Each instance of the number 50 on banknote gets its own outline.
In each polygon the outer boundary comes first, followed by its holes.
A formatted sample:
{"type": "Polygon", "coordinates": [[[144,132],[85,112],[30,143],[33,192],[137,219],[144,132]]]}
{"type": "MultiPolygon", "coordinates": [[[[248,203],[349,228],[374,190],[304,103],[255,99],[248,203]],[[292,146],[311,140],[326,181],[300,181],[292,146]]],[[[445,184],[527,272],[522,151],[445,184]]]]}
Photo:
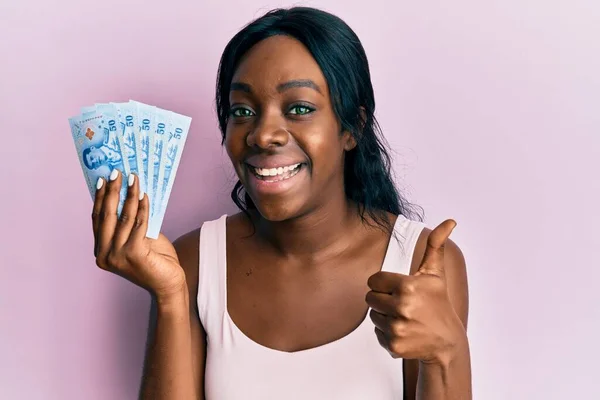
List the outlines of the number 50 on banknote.
{"type": "MultiPolygon", "coordinates": [[[[131,100],[123,103],[101,103],[81,108],[81,114],[68,119],[77,154],[90,195],[94,200],[96,189],[96,183],[100,177],[107,180],[114,169],[118,170],[126,177],[133,173],[138,177],[141,190],[148,194],[151,210],[146,237],[154,238],[158,237],[177,170],[192,119],[186,116],[131,100]]],[[[121,213],[127,190],[126,183],[128,179],[123,179],[117,213],[121,213]]]]}

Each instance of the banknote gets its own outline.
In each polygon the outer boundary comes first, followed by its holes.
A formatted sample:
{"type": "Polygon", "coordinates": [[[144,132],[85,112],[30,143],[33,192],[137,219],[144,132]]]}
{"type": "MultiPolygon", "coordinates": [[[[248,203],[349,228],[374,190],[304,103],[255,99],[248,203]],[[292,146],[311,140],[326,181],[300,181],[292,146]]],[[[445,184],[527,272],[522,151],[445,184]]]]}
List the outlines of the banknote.
{"type": "Polygon", "coordinates": [[[159,179],[164,169],[164,162],[161,166],[162,152],[166,147],[164,141],[167,136],[171,124],[170,113],[165,110],[157,109],[155,117],[157,128],[155,132],[153,163],[152,183],[148,185],[152,202],[148,230],[148,237],[157,236],[160,230],[160,219],[159,215],[162,207],[158,196],[160,189],[160,183],[159,179]]]}
{"type": "MultiPolygon", "coordinates": [[[[123,172],[124,168],[118,136],[118,131],[109,123],[110,119],[107,120],[105,116],[94,107],[94,110],[88,110],[80,116],[73,117],[69,119],[71,131],[80,163],[90,195],[94,200],[95,196],[97,180],[101,177],[108,181],[111,172],[115,169],[123,172]]],[[[118,214],[121,212],[126,193],[126,184],[124,182],[120,195],[120,201],[118,207],[118,214]]]]}
{"type": "Polygon", "coordinates": [[[81,115],[68,119],[79,160],[92,200],[95,196],[97,179],[101,177],[108,180],[112,171],[116,169],[122,172],[123,177],[118,209],[120,215],[127,193],[127,177],[132,174],[138,175],[140,187],[149,197],[150,213],[146,237],[156,239],[160,232],[178,166],[191,123],[191,118],[146,104],[131,100],[127,102],[98,103],[81,108],[81,115]]]}
{"type": "Polygon", "coordinates": [[[142,190],[148,194],[151,205],[154,200],[151,196],[149,189],[150,184],[153,180],[153,175],[154,169],[150,167],[153,166],[154,151],[150,149],[154,149],[155,135],[153,134],[156,130],[156,119],[155,117],[156,107],[152,106],[132,100],[129,102],[134,105],[136,109],[138,120],[138,128],[141,144],[141,158],[143,170],[141,172],[144,184],[142,190]]]}
{"type": "Polygon", "coordinates": [[[160,229],[165,215],[167,203],[168,203],[183,150],[191,123],[191,118],[177,113],[171,112],[171,123],[167,141],[161,155],[162,158],[160,163],[161,167],[159,173],[162,177],[160,187],[160,192],[158,195],[160,206],[160,210],[156,215],[149,228],[149,235],[154,234],[158,235],[157,229],[160,229]]]}
{"type": "Polygon", "coordinates": [[[125,142],[120,124],[118,120],[118,112],[115,106],[111,104],[101,103],[97,103],[95,106],[96,111],[103,115],[103,119],[107,128],[113,136],[117,138],[121,152],[123,167],[122,171],[125,175],[127,177],[130,173],[129,161],[126,155],[125,148],[125,142]]]}
{"type": "Polygon", "coordinates": [[[131,103],[126,102],[124,103],[110,103],[116,108],[119,123],[123,139],[123,144],[121,147],[124,159],[127,159],[128,169],[127,174],[134,173],[138,178],[140,190],[144,191],[146,186],[144,176],[141,172],[143,169],[143,160],[137,155],[142,153],[142,146],[140,138],[140,134],[138,128],[137,107],[131,103]]]}
{"type": "Polygon", "coordinates": [[[165,165],[161,163],[163,151],[166,147],[165,143],[168,139],[168,133],[171,128],[171,112],[157,108],[155,116],[156,124],[156,128],[154,140],[153,168],[152,179],[152,184],[150,185],[148,190],[153,200],[151,211],[151,218],[153,218],[156,213],[160,212],[160,200],[158,196],[159,192],[159,179],[161,175],[161,167],[165,165]]]}

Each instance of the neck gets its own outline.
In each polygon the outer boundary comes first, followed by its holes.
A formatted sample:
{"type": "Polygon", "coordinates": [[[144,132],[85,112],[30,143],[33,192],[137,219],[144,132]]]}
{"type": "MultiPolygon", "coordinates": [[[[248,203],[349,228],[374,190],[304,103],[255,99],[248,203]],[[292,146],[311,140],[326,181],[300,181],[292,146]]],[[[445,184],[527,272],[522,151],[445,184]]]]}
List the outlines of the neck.
{"type": "Polygon", "coordinates": [[[279,251],[283,256],[306,259],[316,261],[333,254],[338,254],[349,246],[350,241],[348,240],[361,222],[357,206],[344,198],[343,200],[323,205],[319,208],[299,217],[279,222],[269,221],[260,217],[256,220],[257,232],[279,251]]]}

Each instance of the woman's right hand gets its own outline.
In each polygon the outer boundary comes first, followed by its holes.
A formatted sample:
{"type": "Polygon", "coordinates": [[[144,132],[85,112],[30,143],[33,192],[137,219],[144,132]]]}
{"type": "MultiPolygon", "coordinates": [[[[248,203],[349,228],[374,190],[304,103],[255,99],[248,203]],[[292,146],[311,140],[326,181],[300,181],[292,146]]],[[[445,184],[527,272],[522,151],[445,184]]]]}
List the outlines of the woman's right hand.
{"type": "Polygon", "coordinates": [[[119,195],[123,177],[117,170],[113,170],[108,183],[101,178],[98,182],[92,215],[95,244],[94,251],[97,265],[102,269],[114,273],[127,279],[135,284],[148,290],[159,299],[187,292],[185,274],[179,262],[175,249],[169,240],[162,234],[155,240],[146,237],[149,215],[149,199],[145,193],[140,201],[139,178],[133,174],[129,176],[127,195],[120,217],[117,214],[119,195]]]}

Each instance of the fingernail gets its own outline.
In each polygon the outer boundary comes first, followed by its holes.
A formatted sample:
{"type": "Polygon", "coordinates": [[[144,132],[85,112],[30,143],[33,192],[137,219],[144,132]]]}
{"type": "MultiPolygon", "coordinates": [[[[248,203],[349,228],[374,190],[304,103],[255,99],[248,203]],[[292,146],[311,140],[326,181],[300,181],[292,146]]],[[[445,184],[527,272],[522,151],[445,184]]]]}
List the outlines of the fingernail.
{"type": "Polygon", "coordinates": [[[142,201],[144,197],[144,192],[142,191],[140,191],[139,198],[140,201],[142,201]]]}
{"type": "Polygon", "coordinates": [[[135,179],[135,178],[134,174],[130,174],[128,178],[128,185],[129,187],[133,186],[135,179]]]}
{"type": "Polygon", "coordinates": [[[111,182],[112,181],[113,181],[117,179],[118,175],[118,171],[117,169],[113,169],[111,173],[109,178],[111,182]]]}
{"type": "Polygon", "coordinates": [[[98,191],[99,190],[103,187],[104,181],[100,176],[97,181],[96,187],[98,191]]]}

